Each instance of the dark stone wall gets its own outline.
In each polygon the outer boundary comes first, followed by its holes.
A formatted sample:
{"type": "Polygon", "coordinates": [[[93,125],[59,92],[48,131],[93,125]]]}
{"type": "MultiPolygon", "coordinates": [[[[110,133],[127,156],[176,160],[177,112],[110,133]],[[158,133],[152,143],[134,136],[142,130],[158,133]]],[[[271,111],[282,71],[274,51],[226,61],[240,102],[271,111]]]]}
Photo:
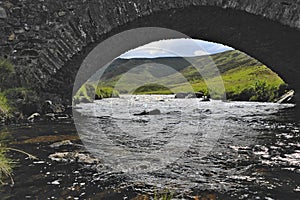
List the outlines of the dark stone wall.
{"type": "Polygon", "coordinates": [[[224,43],[248,53],[268,65],[280,74],[293,85],[298,85],[296,80],[300,74],[298,67],[299,59],[297,53],[300,49],[299,45],[300,19],[300,0],[134,0],[128,1],[114,0],[11,0],[9,1],[0,1],[0,57],[5,57],[9,59],[16,65],[18,74],[23,85],[28,85],[37,89],[43,94],[51,93],[61,94],[62,98],[68,98],[72,90],[72,85],[77,71],[83,59],[96,44],[116,33],[130,28],[148,26],[159,26],[178,30],[192,37],[224,43]]]}

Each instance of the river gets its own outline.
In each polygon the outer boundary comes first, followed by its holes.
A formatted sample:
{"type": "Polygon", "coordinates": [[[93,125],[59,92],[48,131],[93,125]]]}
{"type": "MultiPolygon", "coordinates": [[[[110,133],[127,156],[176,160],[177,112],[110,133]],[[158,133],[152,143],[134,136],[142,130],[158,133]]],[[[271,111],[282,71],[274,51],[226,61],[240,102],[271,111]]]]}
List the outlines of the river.
{"type": "Polygon", "coordinates": [[[153,196],[153,192],[166,188],[174,194],[174,198],[181,199],[193,199],[197,196],[209,199],[300,199],[300,125],[292,104],[284,104],[249,102],[225,102],[213,100],[209,102],[201,102],[197,99],[176,99],[168,95],[145,95],[133,96],[127,95],[120,98],[99,100],[91,104],[79,104],[74,109],[74,120],[65,120],[14,125],[4,127],[0,130],[9,132],[10,146],[24,150],[38,157],[38,160],[31,160],[15,152],[9,153],[10,157],[17,160],[13,176],[15,184],[0,187],[2,199],[133,199],[142,194],[153,196]],[[51,153],[76,151],[86,155],[90,155],[100,162],[94,163],[85,163],[74,160],[55,160],[48,158],[51,153]],[[148,110],[159,109],[161,114],[151,115],[135,115],[148,110]],[[50,145],[59,140],[71,139],[69,143],[57,147],[50,145]],[[76,139],[77,132],[81,140],[76,139]]]}

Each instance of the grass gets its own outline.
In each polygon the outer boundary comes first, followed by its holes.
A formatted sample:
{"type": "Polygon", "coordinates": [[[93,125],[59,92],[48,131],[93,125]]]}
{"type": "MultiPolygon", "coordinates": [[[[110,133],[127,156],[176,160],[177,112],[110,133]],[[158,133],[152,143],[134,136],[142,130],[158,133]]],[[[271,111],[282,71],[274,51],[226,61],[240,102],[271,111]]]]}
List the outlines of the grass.
{"type": "Polygon", "coordinates": [[[6,177],[10,177],[12,181],[12,175],[11,177],[12,172],[13,162],[12,160],[6,157],[6,154],[8,150],[6,149],[5,144],[8,140],[9,136],[9,134],[7,131],[3,130],[0,133],[0,183],[3,184],[3,179],[6,177]]]}
{"type": "Polygon", "coordinates": [[[6,157],[6,151],[8,150],[4,149],[6,148],[0,147],[0,183],[3,184],[3,179],[6,177],[10,177],[12,181],[11,175],[12,173],[12,160],[6,157]]]}
{"type": "MultiPolygon", "coordinates": [[[[12,176],[12,172],[14,164],[13,160],[7,157],[6,155],[7,151],[14,151],[25,155],[28,156],[29,159],[37,159],[36,157],[24,151],[18,149],[2,146],[0,146],[0,183],[3,184],[4,184],[3,180],[4,178],[8,177],[11,179],[11,183],[13,186],[14,182],[12,176]]],[[[2,143],[1,145],[3,145],[2,143]]]]}
{"type": "Polygon", "coordinates": [[[7,157],[7,152],[12,151],[20,153],[25,155],[28,156],[29,159],[37,159],[36,157],[22,150],[14,148],[8,147],[5,145],[11,140],[9,132],[5,129],[4,129],[0,131],[0,184],[4,184],[6,182],[4,182],[6,178],[10,178],[11,180],[11,185],[15,184],[14,183],[12,176],[13,169],[15,162],[11,159],[7,157]]]}
{"type": "Polygon", "coordinates": [[[8,100],[4,93],[0,93],[0,119],[8,119],[12,116],[12,112],[13,108],[11,106],[8,102],[8,100]]]}

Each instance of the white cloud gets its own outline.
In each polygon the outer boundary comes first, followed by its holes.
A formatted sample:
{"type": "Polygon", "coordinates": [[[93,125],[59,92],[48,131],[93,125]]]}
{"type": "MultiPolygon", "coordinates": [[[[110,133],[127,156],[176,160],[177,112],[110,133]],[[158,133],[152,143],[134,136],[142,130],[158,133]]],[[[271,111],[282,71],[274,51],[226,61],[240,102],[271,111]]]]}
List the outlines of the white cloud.
{"type": "Polygon", "coordinates": [[[178,57],[180,56],[184,57],[197,56],[213,54],[229,50],[232,50],[232,48],[217,43],[209,42],[201,40],[187,39],[173,39],[169,40],[162,40],[154,42],[148,44],[129,51],[119,57],[125,58],[144,57],[154,58],[152,57],[163,57],[170,56],[168,57],[174,56],[178,57]]]}

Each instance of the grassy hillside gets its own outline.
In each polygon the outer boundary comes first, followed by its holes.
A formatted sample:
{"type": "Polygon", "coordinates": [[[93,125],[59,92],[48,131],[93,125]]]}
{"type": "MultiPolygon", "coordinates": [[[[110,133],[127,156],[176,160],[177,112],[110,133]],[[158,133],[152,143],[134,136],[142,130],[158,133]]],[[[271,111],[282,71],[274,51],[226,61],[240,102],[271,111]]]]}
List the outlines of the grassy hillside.
{"type": "Polygon", "coordinates": [[[281,78],[277,74],[255,59],[237,50],[233,50],[209,56],[203,56],[188,58],[178,58],[176,57],[160,58],[116,59],[105,72],[100,81],[102,85],[113,87],[121,93],[156,94],[166,94],[189,91],[193,90],[208,93],[214,98],[218,99],[226,95],[227,99],[234,100],[267,101],[272,101],[286,90],[287,86],[281,78]],[[220,85],[224,84],[225,90],[225,94],[220,85]]]}

